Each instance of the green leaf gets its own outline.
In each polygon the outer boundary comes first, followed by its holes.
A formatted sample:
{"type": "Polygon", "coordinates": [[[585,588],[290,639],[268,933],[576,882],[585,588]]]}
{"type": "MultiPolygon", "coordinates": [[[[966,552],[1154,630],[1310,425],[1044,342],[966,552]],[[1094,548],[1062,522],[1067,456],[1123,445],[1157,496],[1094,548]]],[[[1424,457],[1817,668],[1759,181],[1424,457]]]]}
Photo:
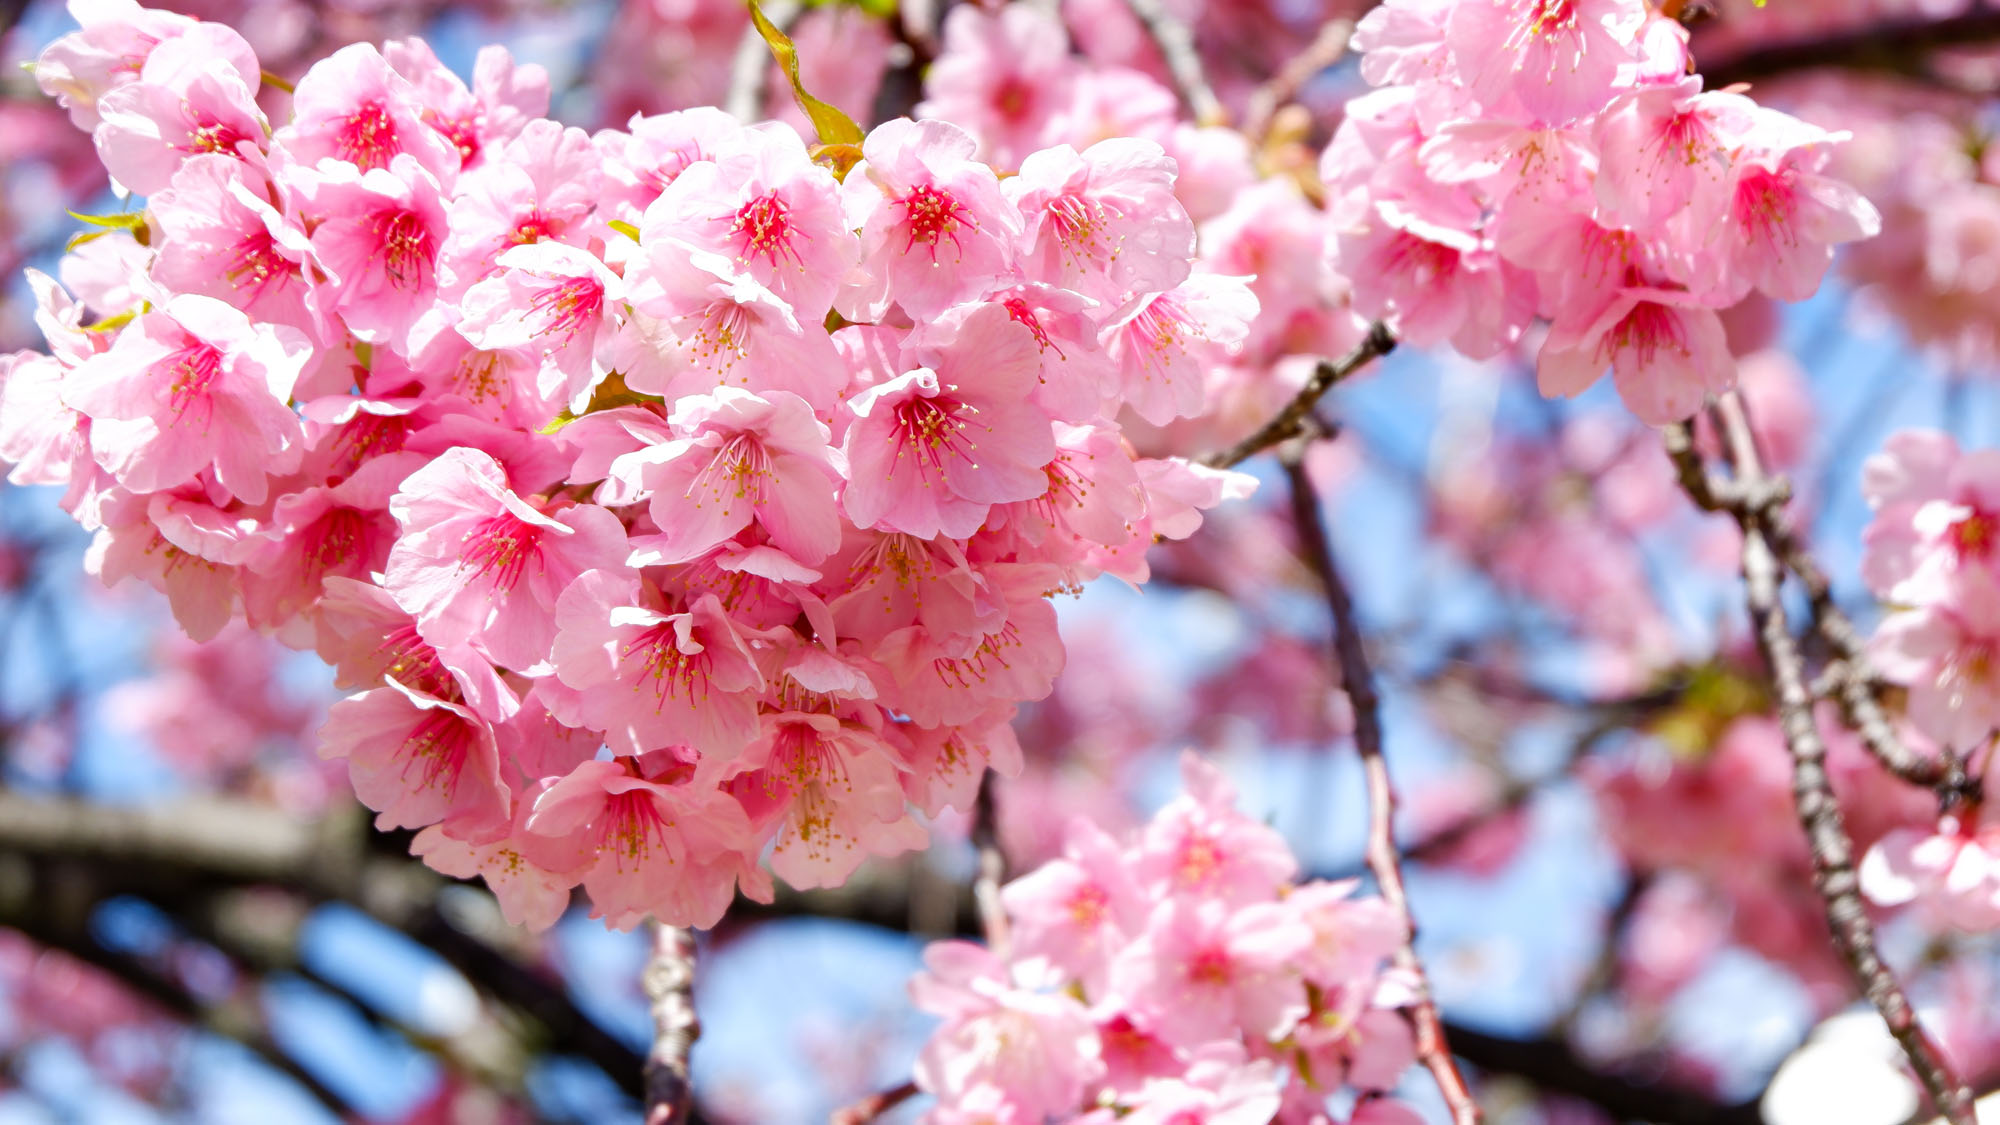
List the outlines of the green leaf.
{"type": "Polygon", "coordinates": [[[813,124],[823,145],[860,145],[865,134],[853,120],[837,108],[810,95],[801,83],[797,50],[791,40],[765,16],[757,0],[749,0],[749,11],[754,26],[770,48],[789,81],[794,99],[813,124]]]}
{"type": "Polygon", "coordinates": [[[635,225],[623,220],[610,220],[607,224],[611,229],[629,238],[635,242],[640,242],[640,230],[635,225]]]}

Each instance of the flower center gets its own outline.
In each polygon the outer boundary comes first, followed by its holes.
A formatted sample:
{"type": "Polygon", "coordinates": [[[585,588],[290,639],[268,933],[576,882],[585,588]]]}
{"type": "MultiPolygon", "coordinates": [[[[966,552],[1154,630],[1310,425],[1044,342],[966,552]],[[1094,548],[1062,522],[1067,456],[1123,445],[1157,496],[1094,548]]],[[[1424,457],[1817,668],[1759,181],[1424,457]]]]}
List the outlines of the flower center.
{"type": "Polygon", "coordinates": [[[339,156],[364,171],[386,167],[392,157],[402,151],[393,118],[381,101],[369,101],[338,123],[334,145],[339,156]]]}
{"type": "Polygon", "coordinates": [[[961,226],[975,230],[979,226],[966,209],[949,194],[931,185],[921,185],[913,190],[900,201],[904,211],[904,223],[908,229],[907,253],[920,243],[926,244],[935,264],[941,243],[949,241],[962,258],[963,248],[958,236],[961,226]]]}
{"type": "Polygon", "coordinates": [[[803,263],[792,244],[794,235],[805,237],[803,232],[796,231],[790,221],[788,204],[774,194],[767,194],[752,200],[739,209],[732,222],[731,230],[738,238],[738,259],[744,262],[762,256],[770,267],[776,268],[783,259],[802,270],[803,263]]]}
{"type": "Polygon", "coordinates": [[[196,343],[184,348],[172,358],[168,391],[168,404],[176,422],[180,421],[189,409],[199,401],[205,401],[221,368],[222,356],[218,350],[206,344],[196,343]]]}
{"type": "Polygon", "coordinates": [[[467,539],[460,569],[473,568],[471,577],[480,578],[492,575],[495,588],[500,591],[510,590],[517,585],[530,562],[539,562],[539,540],[543,530],[508,513],[503,513],[488,518],[479,525],[467,539]]]}
{"type": "Polygon", "coordinates": [[[408,210],[394,209],[381,211],[375,217],[374,236],[380,251],[383,272],[392,286],[401,289],[423,289],[433,263],[435,250],[431,243],[431,233],[416,213],[408,210]]]}

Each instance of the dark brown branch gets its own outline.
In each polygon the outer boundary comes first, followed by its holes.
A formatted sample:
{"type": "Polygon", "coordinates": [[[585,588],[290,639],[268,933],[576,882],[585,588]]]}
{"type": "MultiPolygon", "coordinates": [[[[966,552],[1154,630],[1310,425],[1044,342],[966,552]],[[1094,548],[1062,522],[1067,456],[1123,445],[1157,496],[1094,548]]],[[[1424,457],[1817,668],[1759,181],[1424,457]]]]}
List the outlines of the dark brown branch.
{"type": "Polygon", "coordinates": [[[417,862],[368,856],[366,819],[336,815],[319,822],[300,822],[266,806],[239,800],[189,802],[146,808],[115,808],[72,799],[37,799],[0,789],[0,854],[88,860],[108,885],[151,898],[170,888],[272,885],[293,889],[315,901],[346,902],[437,953],[476,986],[538,1025],[551,1049],[586,1057],[633,1097],[643,1096],[640,1054],[582,1014],[557,978],[508,954],[494,935],[468,933],[442,907],[439,894],[450,882],[417,862]]]}
{"type": "Polygon", "coordinates": [[[1781,729],[1793,761],[1793,794],[1796,811],[1809,842],[1814,878],[1835,945],[1863,993],[1877,1009],[1937,1107],[1953,1125],[1974,1125],[1970,1094],[1918,1020],[1898,982],[1881,959],[1872,926],[1859,893],[1852,844],[1825,767],[1826,748],[1815,719],[1802,657],[1780,597],[1786,568],[1773,544],[1789,488],[1764,473],[1749,426],[1733,396],[1726,395],[1716,415],[1736,476],[1728,481],[1712,476],[1696,453],[1689,428],[1683,423],[1666,428],[1664,440],[1686,492],[1699,506],[1733,515],[1743,535],[1742,564],[1748,610],[1759,647],[1775,689],[1781,729]]]}
{"type": "Polygon", "coordinates": [[[644,1063],[645,1125],[682,1125],[688,1120],[693,1101],[688,1059],[693,1045],[700,1034],[700,1022],[692,999],[696,949],[692,930],[650,922],[654,947],[642,975],[643,989],[648,998],[655,1030],[654,1041],[644,1063]]]}
{"type": "Polygon", "coordinates": [[[1384,901],[1401,918],[1405,932],[1393,962],[1414,981],[1415,998],[1408,1010],[1415,1029],[1417,1055],[1431,1073],[1449,1107],[1455,1125],[1477,1125],[1482,1115],[1465,1081],[1453,1061],[1424,968],[1413,948],[1418,929],[1409,904],[1393,832],[1396,798],[1387,765],[1379,702],[1372,669],[1364,648],[1358,616],[1344,578],[1333,557],[1316,492],[1299,456],[1283,458],[1299,538],[1309,565],[1321,582],[1334,624],[1334,645],[1343,689],[1349,697],[1354,718],[1354,739],[1363,765],[1369,797],[1367,860],[1384,901]]]}
{"type": "Polygon", "coordinates": [[[391,1016],[338,981],[331,979],[302,960],[298,946],[303,912],[277,912],[282,920],[274,920],[269,909],[243,909],[247,897],[263,895],[258,891],[201,896],[181,904],[164,895],[154,903],[189,934],[225,955],[244,971],[265,977],[291,975],[352,1005],[374,1028],[392,1035],[438,1060],[450,1074],[523,1104],[528,1096],[524,1083],[527,1061],[523,1045],[490,1017],[463,1032],[441,1036],[420,1031],[391,1016]]]}
{"type": "Polygon", "coordinates": [[[1203,125],[1220,125],[1226,122],[1227,115],[1206,76],[1190,28],[1169,11],[1164,0],[1126,0],[1127,6],[1138,19],[1161,54],[1175,88],[1197,123],[1203,125]]]}
{"type": "Polygon", "coordinates": [[[1869,23],[1821,36],[1754,47],[1698,67],[1710,89],[1737,83],[1775,77],[1808,69],[1831,67],[1910,74],[1920,72],[1922,57],[1941,49],[1973,46],[2000,40],[2000,9],[1981,3],[1960,14],[1938,19],[1895,20],[1869,23]]]}
{"type": "Polygon", "coordinates": [[[1370,325],[1361,343],[1347,355],[1337,360],[1321,360],[1306,383],[1278,413],[1254,432],[1227,449],[1201,457],[1201,463],[1214,468],[1230,468],[1263,451],[1305,433],[1314,405],[1334,386],[1373,360],[1394,351],[1397,341],[1385,324],[1378,321],[1370,325]]]}
{"type": "Polygon", "coordinates": [[[971,836],[978,853],[978,870],[974,885],[974,897],[986,943],[996,956],[1006,959],[1010,947],[1009,924],[999,891],[1008,878],[1008,865],[998,840],[997,810],[995,806],[994,775],[989,771],[982,778],[975,805],[971,836]]]}
{"type": "Polygon", "coordinates": [[[61,951],[109,975],[134,994],[156,1006],[177,1021],[239,1043],[275,1069],[293,1079],[338,1119],[349,1120],[355,1112],[344,1096],[333,1090],[286,1052],[270,1036],[255,1013],[238,1004],[210,1005],[168,975],[134,957],[103,947],[88,930],[88,903],[72,902],[73,910],[49,908],[50,901],[72,898],[79,889],[68,875],[61,871],[34,876],[20,902],[0,903],[0,925],[17,930],[38,944],[61,951]]]}
{"type": "Polygon", "coordinates": [[[1630,1077],[1607,1071],[1578,1057],[1566,1042],[1553,1038],[1519,1040],[1496,1037],[1456,1023],[1445,1027],[1454,1050],[1462,1059],[1486,1072],[1514,1075],[1550,1093],[1559,1093],[1591,1103],[1615,1120],[1638,1120],[1660,1125],[1762,1125],[1761,1113],[1756,1099],[1724,1106],[1703,1095],[1642,1078],[1630,1077]]]}

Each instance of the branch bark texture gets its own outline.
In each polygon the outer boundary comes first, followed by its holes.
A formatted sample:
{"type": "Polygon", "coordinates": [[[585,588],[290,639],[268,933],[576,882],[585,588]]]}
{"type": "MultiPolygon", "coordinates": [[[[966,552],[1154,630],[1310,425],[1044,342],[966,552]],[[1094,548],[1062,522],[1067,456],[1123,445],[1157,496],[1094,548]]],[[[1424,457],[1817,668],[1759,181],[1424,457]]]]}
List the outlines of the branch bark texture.
{"type": "Polygon", "coordinates": [[[694,934],[690,929],[652,923],[653,949],[642,974],[642,985],[649,1002],[655,1030],[654,1041],[643,1066],[646,1102],[645,1125],[682,1125],[689,1120],[693,1098],[689,1064],[691,1049],[701,1030],[693,995],[696,949],[694,934]]]}
{"type": "Polygon", "coordinates": [[[1826,748],[1815,719],[1802,656],[1780,596],[1786,572],[1777,544],[1791,542],[1781,514],[1789,489],[1782,480],[1764,474],[1746,416],[1733,396],[1727,396],[1715,414],[1735,471],[1734,479],[1713,478],[1701,461],[1685,423],[1666,428],[1665,441],[1685,490],[1700,507],[1734,516],[1743,535],[1742,562],[1746,601],[1759,649],[1775,688],[1781,730],[1792,758],[1794,806],[1809,843],[1814,880],[1837,949],[1861,991],[1876,1008],[1937,1108],[1952,1125],[1976,1125],[1969,1093],[1938,1046],[1919,1023],[1898,981],[1882,960],[1858,887],[1852,844],[1825,768],[1826,748]]]}
{"type": "Polygon", "coordinates": [[[1410,908],[1393,831],[1396,797],[1387,766],[1380,708],[1372,667],[1367,657],[1352,596],[1331,552],[1316,491],[1299,456],[1287,455],[1284,462],[1297,531],[1308,562],[1322,584],[1334,624],[1334,646],[1343,685],[1353,708],[1356,745],[1363,765],[1369,800],[1369,823],[1366,858],[1384,900],[1402,920],[1405,932],[1393,962],[1415,981],[1416,998],[1408,1011],[1414,1026],[1418,1057],[1431,1073],[1449,1107],[1455,1125],[1477,1125],[1482,1114],[1452,1056],[1423,965],[1413,949],[1417,927],[1410,908]]]}

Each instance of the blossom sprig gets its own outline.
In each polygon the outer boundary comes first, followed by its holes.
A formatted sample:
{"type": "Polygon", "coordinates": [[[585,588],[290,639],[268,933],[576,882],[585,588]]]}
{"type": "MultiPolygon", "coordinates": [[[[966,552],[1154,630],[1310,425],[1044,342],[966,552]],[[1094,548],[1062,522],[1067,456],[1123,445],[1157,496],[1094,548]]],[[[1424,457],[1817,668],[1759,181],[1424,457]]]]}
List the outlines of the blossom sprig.
{"type": "MultiPolygon", "coordinates": [[[[1875,514],[1863,535],[1862,578],[1889,609],[1869,643],[1868,655],[1882,678],[1907,690],[1905,710],[1909,726],[1939,752],[1966,761],[1973,777],[1991,779],[1990,758],[2000,724],[2000,450],[1963,450],[1950,434],[1933,430],[1906,430],[1895,433],[1863,467],[1863,490],[1875,514]]],[[[1929,826],[1897,828],[1871,847],[1860,868],[1862,890],[1873,900],[1888,907],[1914,903],[1939,926],[1970,931],[2000,930],[2000,825],[1993,823],[1992,803],[1973,793],[1955,801],[1929,826]]]]}
{"type": "Polygon", "coordinates": [[[1422,347],[1448,343],[1466,356],[1489,359],[1517,343],[1538,315],[1551,323],[1535,357],[1538,383],[1546,396],[1578,395],[1611,369],[1620,398],[1645,422],[1662,425],[1695,414],[1707,396],[1734,386],[1736,368],[1718,313],[1754,293],[1796,301],[1814,293],[1839,244],[1874,236],[1881,224],[1874,206],[1826,169],[1833,147],[1849,138],[1756,103],[1738,89],[1707,90],[1691,65],[1685,29],[1640,0],[1391,0],[1360,20],[1354,38],[1363,77],[1378,88],[1354,101],[1321,162],[1337,244],[1333,264],[1354,281],[1353,304],[1363,315],[1386,318],[1402,340],[1422,347]]]}
{"type": "Polygon", "coordinates": [[[44,53],[35,74],[93,136],[119,184],[146,197],[144,216],[74,249],[71,289],[31,274],[49,350],[0,359],[0,448],[17,482],[64,485],[64,506],[97,535],[88,565],[107,581],[137,577],[162,590],[191,636],[212,637],[233,619],[320,655],[354,695],[334,707],[319,739],[384,826],[420,829],[413,848],[440,871],[487,877],[512,920],[548,926],[580,883],[611,923],[714,924],[737,891],[768,901],[772,872],[800,888],[840,884],[864,858],[924,845],[918,814],[969,807],[984,769],[1017,770],[1014,707],[1046,694],[1065,657],[1048,597],[1106,573],[1142,583],[1151,542],[1191,534],[1203,509],[1247,489],[1248,478],[1134,452],[1118,422],[1126,407],[1157,423],[1202,409],[1202,367],[1256,310],[1243,279],[1192,274],[1193,223],[1175,199],[1175,163],[1144,140],[1037,150],[1004,180],[955,124],[895,119],[870,131],[837,176],[791,127],[691,108],[592,135],[547,119],[548,76],[489,47],[466,85],[419,40],[343,47],[298,80],[289,122],[262,117],[255,53],[230,28],[126,5],[102,5],[44,53]]]}
{"type": "Polygon", "coordinates": [[[915,1084],[938,1100],[925,1120],[935,1125],[996,1121],[1287,1123],[1331,1122],[1327,1101],[1340,1091],[1357,1095],[1349,1125],[1412,1125],[1421,1118],[1387,1094],[1416,1057],[1413,1031],[1398,1009],[1412,988],[1388,963],[1406,934],[1400,916],[1379,898],[1357,895],[1354,881],[1294,883],[1299,865],[1280,835],[1237,810],[1235,790],[1216,769],[1189,751],[1181,762],[1186,791],[1123,841],[1078,818],[1067,831],[1063,854],[1002,888],[1008,939],[1005,951],[957,940],[932,944],[910,989],[917,1006],[943,1019],[917,1059],[915,1084]]]}

